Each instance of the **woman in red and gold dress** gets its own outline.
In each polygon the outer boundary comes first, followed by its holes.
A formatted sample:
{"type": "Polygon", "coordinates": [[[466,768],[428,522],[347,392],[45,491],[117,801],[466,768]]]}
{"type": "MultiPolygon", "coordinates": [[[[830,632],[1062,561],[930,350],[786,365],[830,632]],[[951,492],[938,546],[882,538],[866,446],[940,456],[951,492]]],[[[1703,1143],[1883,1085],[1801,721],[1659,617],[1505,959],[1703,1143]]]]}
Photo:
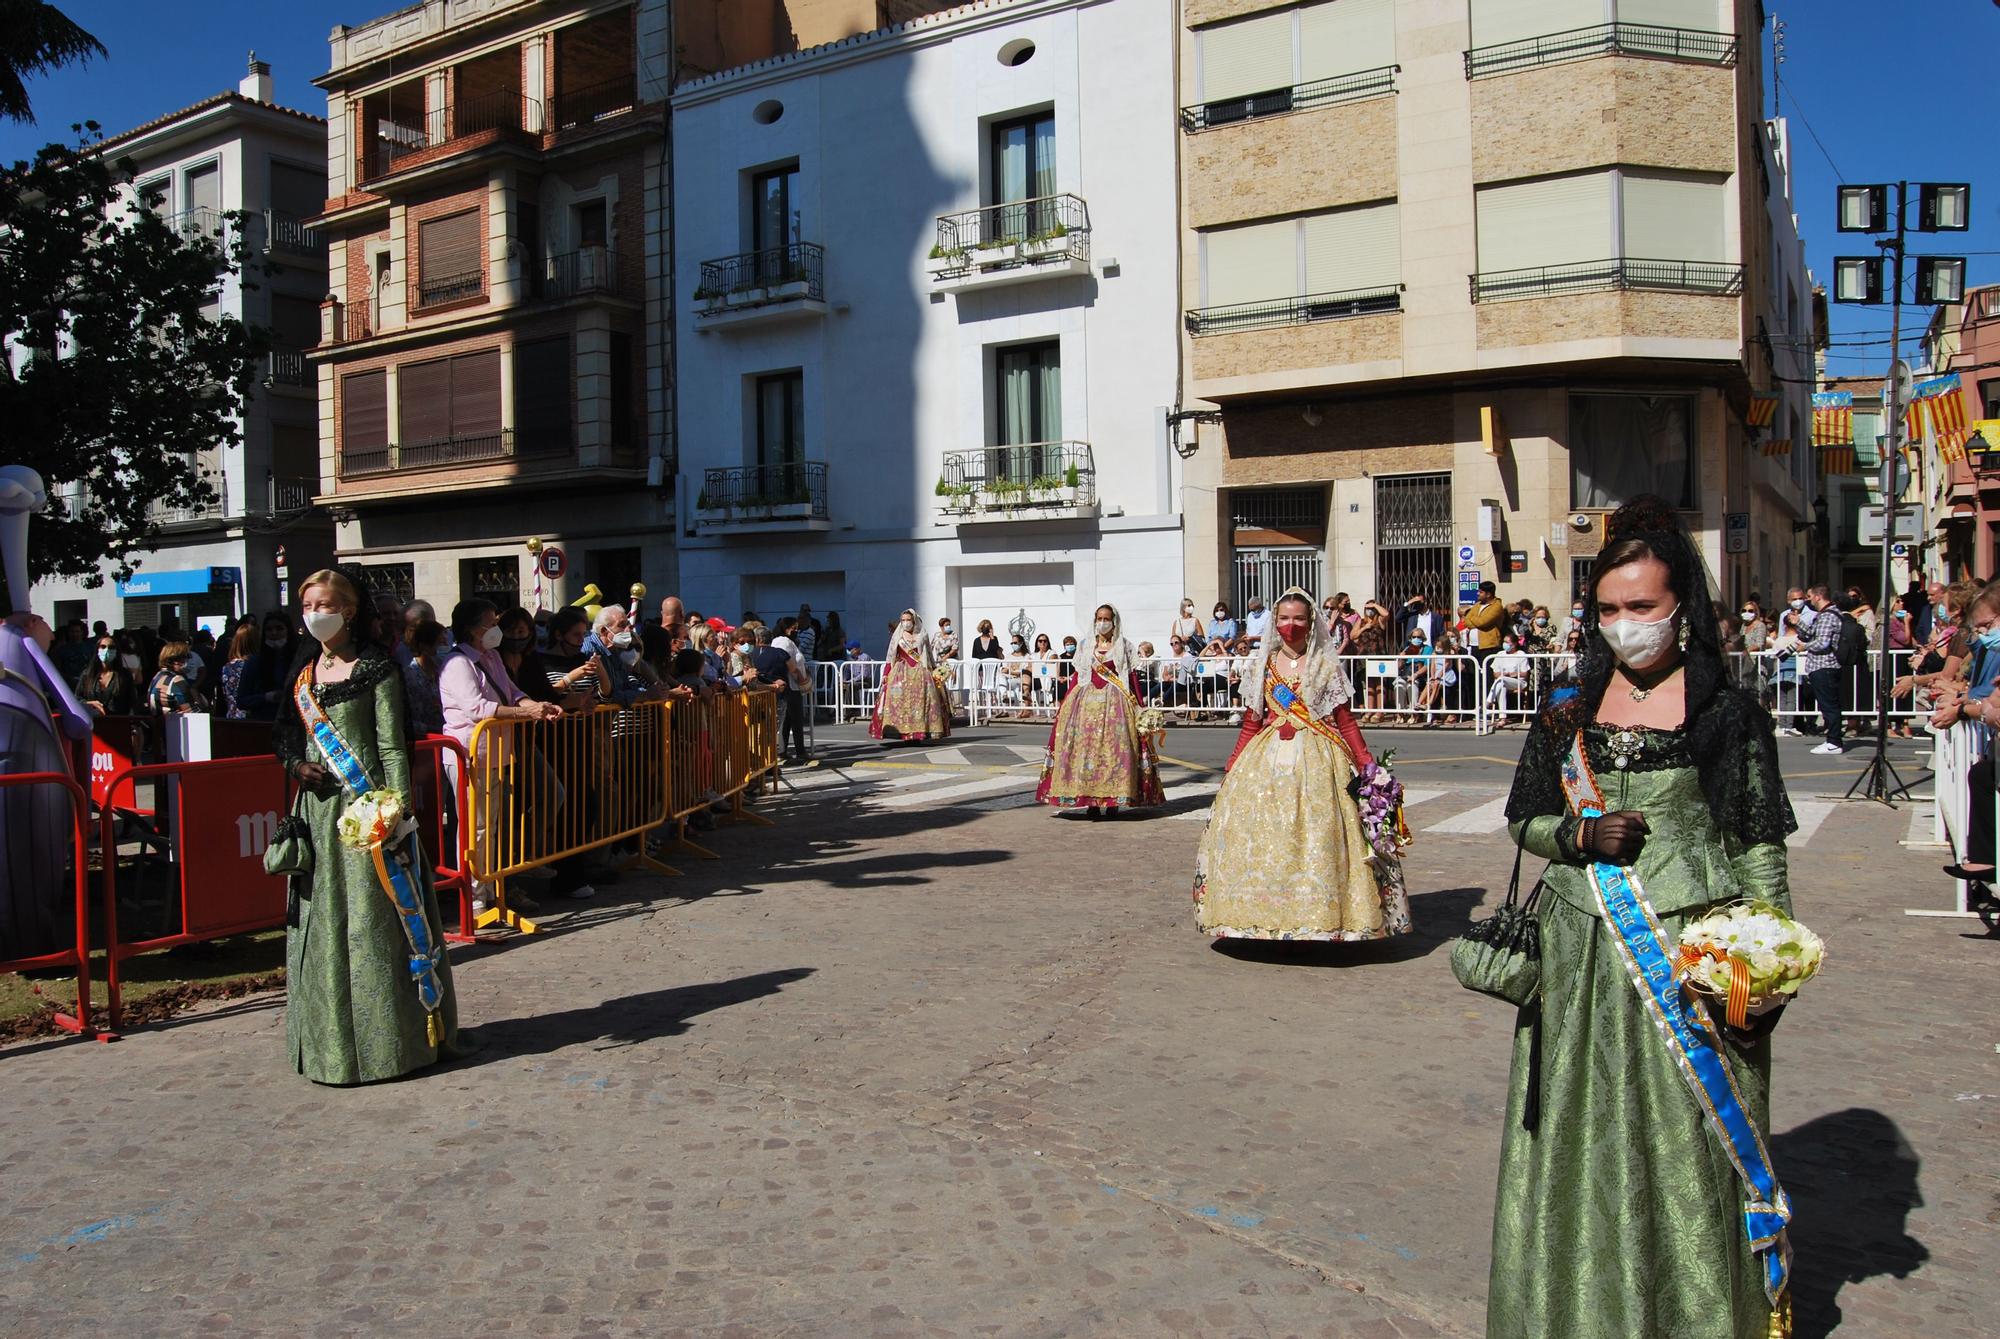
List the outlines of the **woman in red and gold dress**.
{"type": "Polygon", "coordinates": [[[1087,808],[1093,820],[1116,810],[1162,804],[1164,800],[1155,759],[1138,726],[1141,706],[1131,644],[1121,636],[1121,619],[1115,608],[1104,604],[1096,609],[1094,635],[1077,653],[1076,676],[1052,727],[1044,771],[1035,796],[1037,802],[1064,808],[1087,808]]]}
{"type": "Polygon", "coordinates": [[[945,692],[936,679],[936,657],[932,642],[924,630],[920,615],[907,608],[902,614],[884,658],[883,677],[870,726],[871,738],[886,739],[891,731],[905,742],[945,739],[950,733],[951,716],[945,692]]]}

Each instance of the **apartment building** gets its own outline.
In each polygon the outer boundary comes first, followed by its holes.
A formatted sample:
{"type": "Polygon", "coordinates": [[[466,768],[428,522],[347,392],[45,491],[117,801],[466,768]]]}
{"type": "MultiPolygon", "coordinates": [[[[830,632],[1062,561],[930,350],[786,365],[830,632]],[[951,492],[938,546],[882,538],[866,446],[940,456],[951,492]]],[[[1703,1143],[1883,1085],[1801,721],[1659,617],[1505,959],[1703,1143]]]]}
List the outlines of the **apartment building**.
{"type": "Polygon", "coordinates": [[[325,266],[325,245],[306,221],[319,211],[325,194],[325,124],[319,117],[274,103],[270,66],[253,57],[239,87],[104,140],[98,152],[132,161],[136,195],[190,237],[225,243],[234,229],[243,229],[250,275],[226,275],[208,310],[271,330],[274,344],[260,386],[241,408],[239,442],[205,448],[193,461],[218,494],[209,506],[155,511],[161,532],[151,549],[132,556],[137,569],[129,580],[107,579],[94,589],[75,579],[53,578],[37,583],[32,603],[58,622],[77,617],[119,626],[220,627],[233,614],[277,608],[287,597],[287,569],[299,575],[332,555],[332,526],[310,510],[316,466],[314,395],[306,358],[318,339],[325,266]]]}
{"type": "Polygon", "coordinates": [[[1172,13],[1152,0],[987,0],[686,84],[674,96],[678,289],[689,296],[677,316],[682,406],[681,593],[708,612],[840,610],[846,628],[879,652],[886,625],[904,606],[953,617],[966,636],[985,618],[1001,633],[1081,634],[1098,602],[1118,605],[1133,636],[1162,636],[1181,593],[1179,475],[1164,432],[1177,369],[1172,13]]]}
{"type": "Polygon", "coordinates": [[[1757,0],[1180,0],[1186,402],[1177,426],[1186,464],[1188,586],[1240,600],[1293,584],[1398,600],[1419,592],[1446,604],[1488,579],[1503,595],[1562,606],[1600,548],[1607,513],[1636,492],[1658,492],[1679,505],[1724,598],[1771,589],[1802,569],[1812,470],[1795,379],[1812,322],[1783,163],[1784,136],[1760,115],[1763,10],[1757,0]],[[1765,452],[1774,427],[1792,449],[1765,452]]]}
{"type": "Polygon", "coordinates": [[[1945,459],[1934,431],[1918,440],[1916,493],[1928,516],[1925,573],[1932,576],[1989,578],[2000,569],[2000,286],[1988,285],[1966,291],[1962,303],[1940,307],[1934,313],[1924,339],[1924,362],[1939,377],[1957,376],[1964,420],[1979,434],[1963,457],[1945,459]]]}

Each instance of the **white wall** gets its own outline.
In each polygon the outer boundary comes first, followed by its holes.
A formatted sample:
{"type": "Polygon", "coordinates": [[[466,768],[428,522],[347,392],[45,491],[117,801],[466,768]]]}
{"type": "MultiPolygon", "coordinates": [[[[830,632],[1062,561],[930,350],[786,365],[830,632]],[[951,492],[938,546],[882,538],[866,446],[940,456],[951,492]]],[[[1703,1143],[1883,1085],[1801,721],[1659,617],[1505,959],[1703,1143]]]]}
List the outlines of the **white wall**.
{"type": "Polygon", "coordinates": [[[807,459],[829,462],[830,533],[682,539],[684,596],[738,616],[750,591],[820,590],[827,574],[844,574],[843,623],[872,648],[888,620],[906,605],[953,616],[966,630],[1004,611],[959,607],[962,593],[996,589],[976,568],[1006,569],[1034,590],[1068,589],[1076,631],[1099,600],[1119,602],[1136,633],[1164,629],[1179,598],[1180,544],[1158,414],[1174,401],[1176,308],[1172,12],[1152,0],[1034,0],[870,36],[697,84],[675,100],[677,289],[695,291],[702,262],[748,249],[742,209],[749,172],[795,158],[803,239],[825,245],[827,316],[787,325],[704,331],[689,302],[679,314],[682,479],[690,519],[703,468],[752,461],[754,418],[745,380],[760,372],[803,369],[807,459]],[[1044,337],[1061,340],[1064,435],[1092,444],[1103,518],[1092,523],[937,526],[934,489],[945,451],[988,444],[993,346],[1044,337]],[[1058,190],[1082,196],[1091,214],[1093,273],[952,295],[935,293],[926,266],[938,215],[979,206],[988,121],[1053,106],[1057,123],[1058,190]],[[996,53],[1018,37],[1034,41],[1036,54],[1021,66],[1002,65],[996,53]],[[772,99],[785,109],[773,124],[759,124],[751,112],[772,99]]]}

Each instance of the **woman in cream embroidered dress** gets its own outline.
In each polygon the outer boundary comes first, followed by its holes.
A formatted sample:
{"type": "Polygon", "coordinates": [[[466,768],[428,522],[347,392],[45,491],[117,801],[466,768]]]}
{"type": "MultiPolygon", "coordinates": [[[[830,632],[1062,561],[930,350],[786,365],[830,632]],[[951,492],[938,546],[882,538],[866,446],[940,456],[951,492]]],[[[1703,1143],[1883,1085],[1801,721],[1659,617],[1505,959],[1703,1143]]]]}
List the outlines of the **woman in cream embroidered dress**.
{"type": "Polygon", "coordinates": [[[1096,610],[1094,636],[1089,647],[1078,652],[1078,672],[1052,726],[1044,771],[1035,796],[1037,802],[1064,808],[1087,808],[1092,818],[1117,809],[1157,805],[1165,802],[1155,761],[1137,726],[1140,709],[1130,643],[1122,637],[1120,617],[1114,607],[1105,604],[1096,610]]]}
{"type": "MultiPolygon", "coordinates": [[[[441,1040],[431,1044],[426,1013],[408,965],[410,949],[394,903],[380,883],[370,853],[341,844],[337,823],[351,798],[302,719],[296,696],[300,675],[309,676],[308,689],[374,785],[413,796],[402,677],[397,663],[371,638],[368,612],[353,582],[339,572],[321,571],[309,577],[300,595],[308,634],[300,660],[286,680],[274,741],[277,757],[300,786],[293,810],[309,827],[314,866],[310,876],[294,876],[287,939],[286,1041],[295,1070],[318,1083],[346,1085],[398,1077],[457,1051],[456,1013],[448,960],[439,955],[441,1040]]],[[[427,861],[419,848],[412,863],[434,943],[442,943],[443,926],[427,861]]]]}
{"type": "MultiPolygon", "coordinates": [[[[1630,868],[1671,944],[1685,924],[1717,906],[1754,895],[1789,911],[1785,839],[1795,826],[1779,770],[1772,720],[1751,692],[1729,686],[1702,567],[1672,510],[1655,498],[1638,498],[1612,516],[1606,547],[1593,568],[1578,695],[1542,711],[1525,744],[1506,811],[1511,833],[1525,850],[1550,861],[1539,906],[1540,986],[1516,1025],[1492,1244],[1486,1333],[1493,1339],[1765,1339],[1774,1314],[1747,1238],[1738,1175],[1627,972],[1614,929],[1603,920],[1588,869],[1599,861],[1630,868]],[[1571,813],[1561,775],[1579,740],[1608,812],[1590,820],[1571,813]]],[[[1772,1013],[1741,1033],[1725,1028],[1722,1048],[1747,1115],[1767,1132],[1772,1013]]]]}
{"type": "Polygon", "coordinates": [[[945,692],[935,678],[936,658],[932,642],[923,629],[922,619],[913,609],[904,610],[884,658],[883,677],[870,727],[871,738],[885,739],[892,730],[899,739],[910,742],[948,738],[950,730],[950,714],[945,692]]]}
{"type": "Polygon", "coordinates": [[[1216,937],[1286,940],[1350,941],[1377,939],[1412,931],[1399,860],[1375,855],[1364,832],[1359,806],[1349,792],[1350,779],[1373,762],[1348,704],[1350,691],[1312,597],[1294,588],[1279,598],[1273,614],[1273,632],[1253,656],[1242,683],[1245,720],[1198,852],[1194,896],[1197,926],[1216,937]],[[1295,697],[1297,711],[1283,704],[1295,697]]]}

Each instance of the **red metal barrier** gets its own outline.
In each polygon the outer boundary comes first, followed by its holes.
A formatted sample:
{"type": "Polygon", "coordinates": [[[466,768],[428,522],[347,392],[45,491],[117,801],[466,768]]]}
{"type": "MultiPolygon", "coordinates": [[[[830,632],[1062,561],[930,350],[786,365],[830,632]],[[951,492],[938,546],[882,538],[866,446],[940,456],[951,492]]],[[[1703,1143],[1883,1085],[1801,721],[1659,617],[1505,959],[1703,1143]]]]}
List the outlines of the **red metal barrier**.
{"type": "MultiPolygon", "coordinates": [[[[98,1030],[90,1023],[90,944],[88,856],[88,796],[73,776],[52,772],[0,775],[0,788],[44,784],[62,787],[69,801],[72,815],[71,876],[73,885],[74,943],[58,952],[0,962],[0,970],[9,972],[52,967],[69,967],[75,970],[77,1004],[73,1015],[57,1011],[54,1021],[63,1030],[102,1041],[116,1040],[118,1001],[115,985],[109,986],[111,1031],[98,1030]]],[[[115,932],[115,904],[107,893],[104,911],[108,935],[115,932]]]]}
{"type": "Polygon", "coordinates": [[[108,786],[112,777],[122,770],[139,765],[147,755],[153,722],[147,718],[135,716],[102,716],[94,718],[92,736],[80,748],[87,746],[88,754],[84,770],[79,773],[79,781],[88,780],[91,802],[102,809],[108,797],[108,786]]]}
{"type": "Polygon", "coordinates": [[[433,860],[434,883],[442,910],[448,893],[457,893],[459,918],[457,931],[444,931],[447,942],[478,943],[472,906],[473,881],[467,862],[467,845],[470,767],[468,750],[448,736],[427,736],[413,744],[413,780],[420,792],[417,802],[420,833],[433,860]],[[456,820],[447,838],[445,808],[439,801],[448,792],[454,796],[456,820]],[[458,766],[452,770],[443,765],[447,753],[457,756],[458,766]],[[418,760],[427,754],[430,760],[427,769],[418,760]],[[454,863],[444,864],[448,851],[454,863]]]}

